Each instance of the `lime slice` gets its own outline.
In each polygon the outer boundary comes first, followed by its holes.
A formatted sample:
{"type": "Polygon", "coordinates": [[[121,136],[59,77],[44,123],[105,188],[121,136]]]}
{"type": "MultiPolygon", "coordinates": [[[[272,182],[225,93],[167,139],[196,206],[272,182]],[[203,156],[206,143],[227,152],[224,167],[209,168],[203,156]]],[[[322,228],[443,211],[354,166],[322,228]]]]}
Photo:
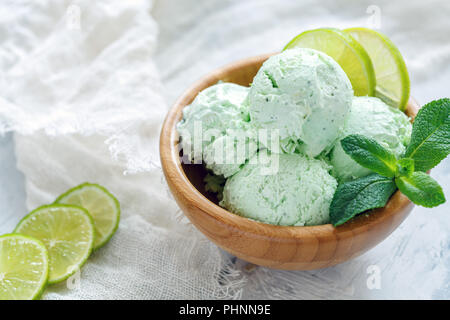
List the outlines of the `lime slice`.
{"type": "Polygon", "coordinates": [[[47,251],[45,245],[37,239],[15,234],[9,234],[0,236],[0,300],[29,300],[39,298],[44,290],[47,283],[49,266],[49,260],[47,251]]]}
{"type": "Polygon", "coordinates": [[[85,208],[90,213],[94,220],[94,224],[96,232],[96,239],[94,245],[94,249],[97,249],[106,244],[117,230],[120,218],[120,205],[118,201],[110,192],[100,185],[89,183],[85,183],[71,189],[59,197],[54,203],[58,203],[76,205],[85,208]]]}
{"type": "Polygon", "coordinates": [[[348,34],[333,28],[323,28],[306,31],[297,36],[289,42],[283,50],[301,47],[302,48],[311,48],[323,52],[333,58],[340,65],[347,75],[353,87],[355,95],[360,96],[373,95],[375,91],[375,73],[369,56],[362,46],[348,34]]]}
{"type": "Polygon", "coordinates": [[[51,205],[38,208],[30,213],[20,221],[14,232],[36,238],[42,241],[45,245],[48,251],[49,257],[49,284],[53,284],[65,280],[79,270],[81,266],[85,263],[92,251],[95,237],[95,232],[92,218],[86,210],[80,207],[65,205],[51,205]]]}
{"type": "Polygon", "coordinates": [[[365,49],[369,55],[374,66],[376,79],[376,86],[375,95],[390,105],[404,111],[408,102],[410,91],[410,81],[406,65],[397,47],[385,36],[373,30],[365,28],[351,28],[344,31],[353,36],[365,49]]]}

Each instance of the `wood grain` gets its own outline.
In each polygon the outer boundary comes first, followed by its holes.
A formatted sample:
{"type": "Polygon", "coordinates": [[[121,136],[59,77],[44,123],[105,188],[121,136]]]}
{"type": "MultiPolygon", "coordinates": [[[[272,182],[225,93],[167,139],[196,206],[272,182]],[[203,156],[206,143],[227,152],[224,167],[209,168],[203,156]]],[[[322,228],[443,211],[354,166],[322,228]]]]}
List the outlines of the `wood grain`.
{"type": "MultiPolygon", "coordinates": [[[[218,206],[216,197],[204,190],[203,178],[206,173],[202,165],[181,165],[178,145],[179,138],[175,126],[182,116],[182,110],[186,105],[190,104],[199,92],[220,80],[249,86],[262,63],[272,54],[268,54],[242,60],[219,69],[205,76],[189,88],[175,103],[168,114],[163,125],[160,138],[160,154],[162,166],[168,185],[181,209],[194,225],[212,241],[223,249],[240,258],[258,265],[279,269],[300,270],[309,270],[327,267],[346,261],[362,254],[382,241],[401,224],[413,208],[413,204],[400,192],[395,193],[384,208],[378,209],[369,215],[363,214],[336,228],[329,224],[317,226],[297,227],[276,226],[257,222],[233,214],[218,206]]],[[[414,100],[410,99],[406,113],[413,119],[419,108],[414,100]]]]}

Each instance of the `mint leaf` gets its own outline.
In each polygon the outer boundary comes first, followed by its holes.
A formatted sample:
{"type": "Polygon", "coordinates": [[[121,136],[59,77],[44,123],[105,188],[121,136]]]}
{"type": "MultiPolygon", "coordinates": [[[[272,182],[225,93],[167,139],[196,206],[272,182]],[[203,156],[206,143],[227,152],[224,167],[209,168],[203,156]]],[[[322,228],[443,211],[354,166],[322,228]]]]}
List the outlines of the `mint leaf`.
{"type": "Polygon", "coordinates": [[[395,177],[397,159],[394,154],[382,146],[374,139],[358,134],[354,134],[346,137],[340,142],[345,152],[360,165],[386,177],[395,177]]]}
{"type": "Polygon", "coordinates": [[[408,177],[404,176],[396,177],[395,182],[401,192],[409,198],[413,202],[418,205],[426,207],[434,207],[440,205],[446,201],[441,186],[432,178],[427,174],[423,172],[414,172],[408,177]]]}
{"type": "Polygon", "coordinates": [[[375,173],[374,173],[364,177],[348,182],[340,184],[337,189],[330,205],[330,221],[335,226],[341,225],[358,214],[368,210],[385,206],[390,197],[396,191],[396,186],[393,179],[385,177],[375,173]]]}
{"type": "Polygon", "coordinates": [[[411,158],[415,160],[415,170],[420,171],[426,171],[432,169],[450,153],[450,99],[446,98],[438,100],[432,101],[420,109],[414,121],[412,130],[411,141],[405,153],[405,157],[411,158]]]}
{"type": "Polygon", "coordinates": [[[411,176],[415,169],[414,162],[414,160],[410,158],[402,158],[397,161],[397,169],[396,176],[411,176]]]}

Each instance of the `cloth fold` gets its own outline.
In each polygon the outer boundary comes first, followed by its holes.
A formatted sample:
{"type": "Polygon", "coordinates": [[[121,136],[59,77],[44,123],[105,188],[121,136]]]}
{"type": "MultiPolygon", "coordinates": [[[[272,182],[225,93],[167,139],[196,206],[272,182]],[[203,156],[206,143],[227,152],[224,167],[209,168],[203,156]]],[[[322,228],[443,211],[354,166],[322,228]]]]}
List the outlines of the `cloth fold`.
{"type": "MultiPolygon", "coordinates": [[[[107,245],[94,253],[81,272],[62,284],[48,288],[44,297],[48,299],[226,299],[240,297],[243,280],[238,271],[227,265],[228,257],[184,220],[169,192],[160,169],[158,144],[160,127],[168,108],[161,94],[162,86],[152,59],[152,53],[156,45],[157,27],[150,15],[151,1],[66,1],[63,6],[56,0],[43,3],[29,2],[16,7],[18,17],[9,28],[26,30],[29,37],[22,38],[23,42],[14,46],[15,52],[4,46],[0,61],[4,67],[3,82],[5,86],[0,89],[0,130],[14,132],[18,169],[24,173],[28,210],[52,202],[62,191],[86,181],[100,183],[109,189],[121,201],[122,219],[117,233],[107,245]],[[37,18],[40,22],[37,26],[33,23],[37,18]]],[[[12,38],[5,43],[15,43],[16,35],[7,32],[8,27],[2,23],[0,30],[12,38]]]]}

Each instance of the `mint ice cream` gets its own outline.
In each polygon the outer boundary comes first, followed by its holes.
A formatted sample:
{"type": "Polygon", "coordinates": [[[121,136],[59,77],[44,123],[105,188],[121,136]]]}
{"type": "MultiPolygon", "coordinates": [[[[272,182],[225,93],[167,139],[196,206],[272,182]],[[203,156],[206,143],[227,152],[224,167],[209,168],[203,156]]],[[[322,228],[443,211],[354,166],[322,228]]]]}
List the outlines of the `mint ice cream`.
{"type": "Polygon", "coordinates": [[[207,167],[218,175],[230,176],[239,170],[241,165],[256,152],[257,145],[254,138],[250,136],[248,108],[243,103],[247,96],[249,88],[231,83],[218,83],[200,92],[192,103],[183,109],[183,119],[177,124],[177,129],[181,138],[181,146],[188,161],[199,163],[204,160],[207,167]]]}
{"type": "Polygon", "coordinates": [[[200,92],[191,105],[185,107],[182,120],[177,125],[184,154],[190,162],[201,162],[216,175],[208,175],[205,179],[205,190],[217,193],[221,206],[238,215],[264,223],[286,226],[309,226],[330,223],[330,206],[339,182],[344,182],[368,175],[371,171],[359,165],[344,152],[339,141],[349,134],[360,134],[374,139],[397,156],[401,155],[409,142],[412,128],[407,116],[402,112],[389,106],[379,99],[372,97],[353,97],[353,89],[347,76],[338,64],[328,55],[312,49],[300,48],[286,50],[269,58],[261,67],[249,88],[230,83],[219,83],[200,92]]]}
{"type": "MultiPolygon", "coordinates": [[[[323,53],[312,49],[300,48],[302,49],[290,49],[269,58],[262,66],[255,77],[251,86],[248,97],[249,110],[252,125],[258,129],[279,129],[281,152],[288,153],[303,153],[309,156],[314,157],[325,151],[329,151],[337,138],[351,104],[353,93],[351,84],[347,76],[340,66],[330,57],[323,53]]],[[[271,150],[276,152],[280,150],[271,150]]]]}
{"type": "Polygon", "coordinates": [[[273,154],[263,157],[266,152],[258,153],[265,161],[260,159],[255,155],[241,170],[226,181],[223,193],[223,199],[220,204],[232,212],[251,219],[270,224],[290,226],[317,225],[329,223],[329,207],[337,186],[337,181],[329,173],[330,167],[324,160],[311,159],[305,156],[296,154],[273,154]],[[268,174],[261,169],[267,169],[276,163],[275,169],[268,174]]]}
{"type": "MultiPolygon", "coordinates": [[[[351,134],[360,134],[374,139],[384,147],[393,152],[396,156],[400,156],[405,150],[407,144],[409,143],[412,127],[408,117],[400,110],[392,108],[379,99],[374,97],[354,97],[352,105],[341,134],[341,138],[351,134]]],[[[339,139],[331,154],[331,163],[333,167],[333,175],[337,177],[339,181],[347,181],[368,175],[371,171],[359,165],[346,154],[341,145],[339,139]]]]}
{"type": "Polygon", "coordinates": [[[227,130],[225,134],[217,138],[211,143],[206,146],[204,150],[203,157],[206,167],[216,174],[226,177],[231,176],[237,172],[245,162],[257,152],[258,148],[257,142],[253,137],[249,135],[249,132],[242,130],[227,130]]]}

